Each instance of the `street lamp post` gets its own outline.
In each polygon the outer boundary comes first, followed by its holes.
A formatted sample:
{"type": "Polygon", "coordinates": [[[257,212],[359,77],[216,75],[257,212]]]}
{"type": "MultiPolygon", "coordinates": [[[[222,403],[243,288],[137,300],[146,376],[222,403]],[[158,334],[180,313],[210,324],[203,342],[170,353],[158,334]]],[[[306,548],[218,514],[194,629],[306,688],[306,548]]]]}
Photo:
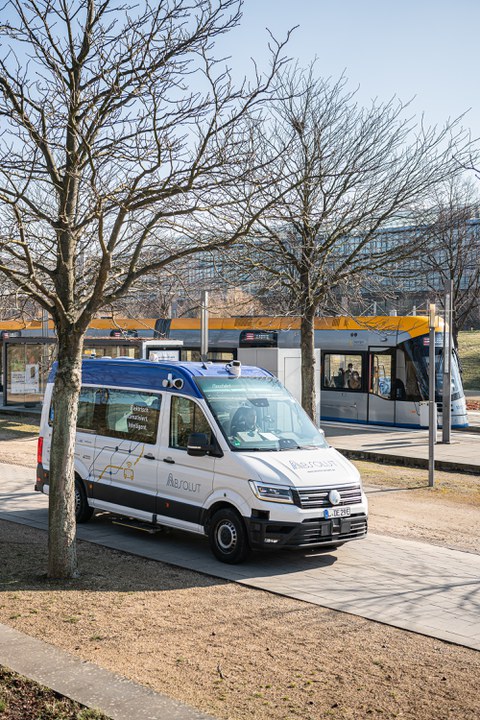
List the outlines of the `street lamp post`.
{"type": "Polygon", "coordinates": [[[443,386],[442,409],[442,443],[449,444],[451,440],[451,365],[452,343],[452,320],[453,282],[451,279],[445,290],[444,314],[443,353],[443,386]]]}
{"type": "Polygon", "coordinates": [[[201,351],[200,353],[202,361],[206,361],[208,353],[208,291],[202,291],[201,308],[201,351]]]}

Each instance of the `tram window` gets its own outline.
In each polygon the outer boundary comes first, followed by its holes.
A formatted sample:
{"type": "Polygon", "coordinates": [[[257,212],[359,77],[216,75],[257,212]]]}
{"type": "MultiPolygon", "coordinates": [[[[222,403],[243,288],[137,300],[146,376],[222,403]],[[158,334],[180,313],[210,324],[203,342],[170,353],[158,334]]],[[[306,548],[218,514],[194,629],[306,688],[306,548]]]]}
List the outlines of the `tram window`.
{"type": "Polygon", "coordinates": [[[414,402],[419,402],[422,398],[420,391],[416,368],[414,363],[403,348],[398,348],[396,356],[396,378],[393,385],[394,391],[394,400],[404,400],[414,402]]]}
{"type": "MultiPolygon", "coordinates": [[[[207,361],[218,362],[229,362],[234,359],[236,359],[234,353],[229,351],[208,351],[207,356],[207,361]]],[[[180,357],[182,361],[186,361],[201,362],[201,355],[200,350],[196,350],[182,349],[180,352],[180,357]]]]}
{"type": "Polygon", "coordinates": [[[325,353],[323,358],[324,362],[324,369],[322,387],[328,390],[335,389],[346,390],[350,390],[358,392],[362,391],[362,378],[361,374],[362,364],[362,356],[353,354],[337,354],[325,353]]]}
{"type": "Polygon", "coordinates": [[[88,343],[88,340],[85,345],[85,355],[92,355],[97,358],[106,356],[114,358],[121,357],[140,358],[140,345],[134,345],[127,346],[123,345],[93,345],[88,343]]]}
{"type": "Polygon", "coordinates": [[[392,383],[392,356],[388,353],[383,354],[372,353],[371,358],[371,367],[370,390],[371,393],[386,399],[391,399],[392,383]]]}

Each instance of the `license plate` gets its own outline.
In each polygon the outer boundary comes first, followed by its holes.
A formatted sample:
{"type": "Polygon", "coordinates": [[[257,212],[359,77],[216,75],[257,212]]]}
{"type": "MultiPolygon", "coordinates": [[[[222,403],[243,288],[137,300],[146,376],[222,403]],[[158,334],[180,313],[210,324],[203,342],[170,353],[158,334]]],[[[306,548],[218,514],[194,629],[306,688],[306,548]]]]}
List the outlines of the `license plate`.
{"type": "Polygon", "coordinates": [[[346,517],[351,515],[351,507],[336,507],[334,508],[324,509],[324,515],[325,519],[328,519],[342,517],[346,517]]]}

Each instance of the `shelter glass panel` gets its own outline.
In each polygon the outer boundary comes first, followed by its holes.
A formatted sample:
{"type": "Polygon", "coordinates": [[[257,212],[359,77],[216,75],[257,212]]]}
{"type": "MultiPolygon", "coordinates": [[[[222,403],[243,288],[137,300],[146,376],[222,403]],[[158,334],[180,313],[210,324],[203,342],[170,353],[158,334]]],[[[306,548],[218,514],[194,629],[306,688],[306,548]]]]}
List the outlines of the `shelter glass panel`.
{"type": "Polygon", "coordinates": [[[42,402],[48,376],[49,369],[54,359],[55,345],[44,343],[8,343],[6,350],[6,364],[7,404],[37,404],[42,402]]]}

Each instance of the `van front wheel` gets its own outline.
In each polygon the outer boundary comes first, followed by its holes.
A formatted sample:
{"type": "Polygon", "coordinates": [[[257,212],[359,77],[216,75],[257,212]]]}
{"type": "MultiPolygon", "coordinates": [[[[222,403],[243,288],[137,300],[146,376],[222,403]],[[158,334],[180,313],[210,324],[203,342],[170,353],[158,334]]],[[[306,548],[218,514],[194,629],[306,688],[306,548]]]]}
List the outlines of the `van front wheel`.
{"type": "Polygon", "coordinates": [[[249,548],[244,524],[241,518],[237,512],[228,508],[224,508],[217,511],[213,516],[209,525],[208,534],[211,549],[216,558],[224,563],[233,564],[239,563],[246,559],[249,552],[249,548]]]}
{"type": "Polygon", "coordinates": [[[77,477],[75,480],[75,510],[76,522],[81,523],[88,522],[92,517],[94,510],[88,504],[86,492],[83,484],[77,477]]]}

